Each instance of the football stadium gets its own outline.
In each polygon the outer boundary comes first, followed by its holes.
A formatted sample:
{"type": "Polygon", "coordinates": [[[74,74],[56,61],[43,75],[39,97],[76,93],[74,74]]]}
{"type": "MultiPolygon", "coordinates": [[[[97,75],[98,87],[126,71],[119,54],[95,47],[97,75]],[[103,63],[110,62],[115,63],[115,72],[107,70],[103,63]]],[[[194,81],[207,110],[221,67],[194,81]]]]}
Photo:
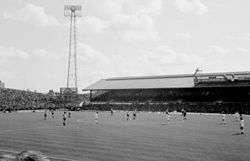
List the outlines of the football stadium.
{"type": "Polygon", "coordinates": [[[155,0],[65,0],[64,7],[61,0],[54,1],[46,0],[41,1],[9,0],[0,2],[0,130],[0,161],[250,161],[250,155],[250,49],[249,10],[250,2],[246,0],[240,2],[224,0],[216,1],[194,0],[175,0],[171,1],[155,0]]]}
{"type": "Polygon", "coordinates": [[[72,161],[85,160],[89,161],[144,160],[177,160],[206,160],[248,160],[249,156],[250,138],[247,132],[250,127],[248,123],[244,128],[244,134],[242,135],[239,126],[239,114],[244,117],[244,122],[249,122],[249,98],[250,72],[229,72],[227,73],[218,73],[174,75],[139,77],[125,77],[102,79],[82,90],[89,92],[83,96],[62,89],[63,93],[56,93],[50,92],[46,94],[7,88],[1,88],[1,120],[0,125],[1,129],[0,156],[3,160],[12,159],[21,152],[26,155],[42,154],[49,160],[72,161]],[[183,117],[182,112],[184,108],[188,115],[183,117]]]}

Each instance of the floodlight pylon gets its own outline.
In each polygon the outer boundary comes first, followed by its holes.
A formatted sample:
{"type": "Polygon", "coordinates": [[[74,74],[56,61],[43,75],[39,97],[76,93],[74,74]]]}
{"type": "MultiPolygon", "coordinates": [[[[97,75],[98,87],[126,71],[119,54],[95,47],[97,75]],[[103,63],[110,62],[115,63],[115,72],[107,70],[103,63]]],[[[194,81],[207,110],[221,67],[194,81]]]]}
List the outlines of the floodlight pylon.
{"type": "Polygon", "coordinates": [[[81,17],[81,6],[79,5],[65,5],[64,8],[64,16],[70,19],[69,36],[68,62],[67,73],[67,83],[66,87],[69,88],[75,88],[77,91],[78,87],[78,83],[77,72],[78,72],[77,67],[77,26],[76,22],[78,17],[81,17]],[[72,55],[73,53],[73,57],[72,55]]]}

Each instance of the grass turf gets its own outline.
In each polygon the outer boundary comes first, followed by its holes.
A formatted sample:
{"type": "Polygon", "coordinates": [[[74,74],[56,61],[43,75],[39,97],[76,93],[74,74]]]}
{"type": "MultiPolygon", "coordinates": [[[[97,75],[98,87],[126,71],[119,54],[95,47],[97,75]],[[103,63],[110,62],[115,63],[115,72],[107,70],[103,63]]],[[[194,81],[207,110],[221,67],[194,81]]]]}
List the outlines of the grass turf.
{"type": "MultiPolygon", "coordinates": [[[[239,122],[234,121],[233,116],[228,115],[226,119],[227,124],[221,124],[221,116],[216,115],[194,114],[187,114],[187,120],[183,121],[180,115],[176,114],[172,114],[169,122],[164,116],[164,114],[143,112],[138,113],[137,120],[126,121],[126,112],[117,112],[111,117],[109,112],[99,112],[99,124],[95,124],[94,119],[94,112],[72,112],[71,118],[67,118],[67,125],[62,127],[62,111],[57,111],[53,120],[49,113],[47,120],[43,120],[43,112],[39,112],[33,113],[29,112],[0,114],[0,156],[17,153],[24,150],[34,150],[39,151],[47,155],[54,161],[63,161],[67,160],[88,161],[178,161],[182,160],[187,161],[245,161],[250,159],[250,134],[239,135],[239,122]]],[[[250,116],[244,116],[246,130],[250,129],[250,116]]]]}

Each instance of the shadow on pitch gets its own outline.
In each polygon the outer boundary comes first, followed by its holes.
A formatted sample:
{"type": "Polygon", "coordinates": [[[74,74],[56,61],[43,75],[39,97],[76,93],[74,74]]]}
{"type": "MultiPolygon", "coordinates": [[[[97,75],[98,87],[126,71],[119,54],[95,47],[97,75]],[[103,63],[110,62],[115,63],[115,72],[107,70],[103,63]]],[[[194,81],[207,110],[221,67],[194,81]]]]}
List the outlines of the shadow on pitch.
{"type": "Polygon", "coordinates": [[[227,123],[225,123],[221,122],[223,123],[218,123],[218,125],[227,125],[227,123]]]}
{"type": "Polygon", "coordinates": [[[242,134],[239,132],[232,134],[234,136],[244,135],[246,134],[242,134]]]}

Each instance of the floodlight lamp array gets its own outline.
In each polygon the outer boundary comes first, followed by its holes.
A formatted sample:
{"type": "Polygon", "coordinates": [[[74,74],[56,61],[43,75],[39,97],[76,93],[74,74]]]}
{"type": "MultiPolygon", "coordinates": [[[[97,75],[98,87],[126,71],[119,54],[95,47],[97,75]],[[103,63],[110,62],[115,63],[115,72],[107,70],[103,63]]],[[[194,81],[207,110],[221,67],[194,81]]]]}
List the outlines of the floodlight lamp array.
{"type": "Polygon", "coordinates": [[[69,17],[73,15],[76,17],[81,17],[81,14],[82,6],[78,5],[65,5],[64,8],[64,13],[65,17],[69,17]]]}

